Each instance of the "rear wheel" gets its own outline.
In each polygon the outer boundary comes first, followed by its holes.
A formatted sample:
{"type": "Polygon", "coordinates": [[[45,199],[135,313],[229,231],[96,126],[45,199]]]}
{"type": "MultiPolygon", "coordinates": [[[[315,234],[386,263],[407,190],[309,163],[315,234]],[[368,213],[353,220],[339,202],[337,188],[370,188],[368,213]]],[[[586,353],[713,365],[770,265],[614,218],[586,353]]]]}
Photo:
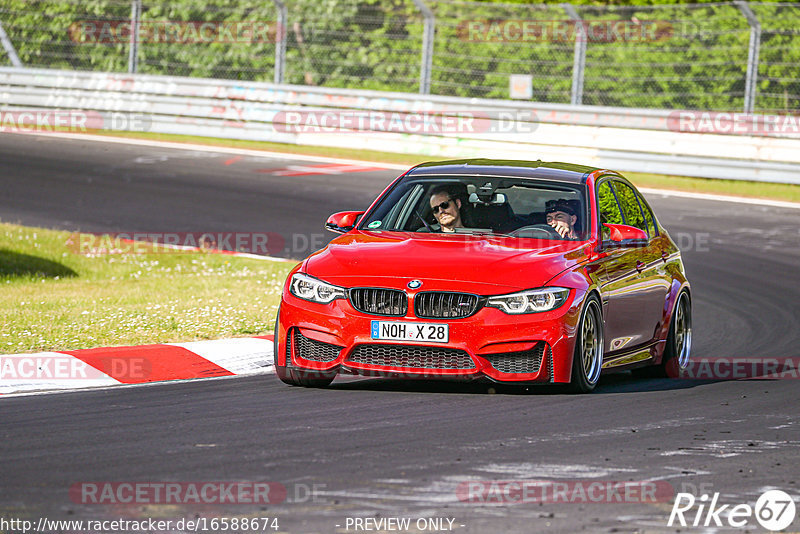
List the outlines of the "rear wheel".
{"type": "Polygon", "coordinates": [[[688,293],[682,292],[679,296],[672,319],[662,364],[664,377],[678,378],[687,368],[689,364],[692,340],[691,302],[688,293]]]}
{"type": "Polygon", "coordinates": [[[597,384],[601,373],[603,354],[603,329],[602,316],[599,302],[596,297],[592,295],[587,300],[580,317],[573,359],[570,389],[576,392],[583,393],[591,392],[597,384]]]}
{"type": "Polygon", "coordinates": [[[643,378],[678,378],[687,369],[690,359],[692,336],[691,303],[688,293],[684,291],[680,293],[671,319],[665,348],[661,363],[657,365],[640,368],[633,370],[634,375],[643,378]]]}
{"type": "MultiPolygon", "coordinates": [[[[278,319],[276,316],[276,323],[274,333],[274,360],[276,373],[280,380],[289,385],[308,387],[326,387],[334,380],[335,374],[326,373],[318,371],[305,371],[291,368],[291,365],[280,365],[278,356],[279,352],[279,336],[278,319]]],[[[288,338],[283,343],[289,343],[288,338]]],[[[284,350],[287,345],[283,344],[284,350]]]]}

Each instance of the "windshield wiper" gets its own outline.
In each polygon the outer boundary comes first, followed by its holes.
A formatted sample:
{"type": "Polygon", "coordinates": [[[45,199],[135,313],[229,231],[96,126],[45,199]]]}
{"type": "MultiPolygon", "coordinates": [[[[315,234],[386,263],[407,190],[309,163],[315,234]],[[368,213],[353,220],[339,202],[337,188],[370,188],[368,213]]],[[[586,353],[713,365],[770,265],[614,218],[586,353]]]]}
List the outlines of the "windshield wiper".
{"type": "Polygon", "coordinates": [[[490,229],[474,228],[456,228],[455,233],[470,235],[482,236],[503,237],[514,237],[504,233],[496,232],[490,229]]]}

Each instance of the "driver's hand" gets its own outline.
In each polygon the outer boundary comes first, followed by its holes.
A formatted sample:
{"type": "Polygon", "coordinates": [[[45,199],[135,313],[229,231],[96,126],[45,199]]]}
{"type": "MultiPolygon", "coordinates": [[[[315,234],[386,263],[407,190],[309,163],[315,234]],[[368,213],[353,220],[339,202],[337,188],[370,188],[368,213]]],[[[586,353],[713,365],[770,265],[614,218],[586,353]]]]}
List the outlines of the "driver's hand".
{"type": "Polygon", "coordinates": [[[562,238],[566,238],[571,233],[571,229],[565,222],[561,221],[554,221],[554,224],[550,224],[555,230],[562,238]]]}

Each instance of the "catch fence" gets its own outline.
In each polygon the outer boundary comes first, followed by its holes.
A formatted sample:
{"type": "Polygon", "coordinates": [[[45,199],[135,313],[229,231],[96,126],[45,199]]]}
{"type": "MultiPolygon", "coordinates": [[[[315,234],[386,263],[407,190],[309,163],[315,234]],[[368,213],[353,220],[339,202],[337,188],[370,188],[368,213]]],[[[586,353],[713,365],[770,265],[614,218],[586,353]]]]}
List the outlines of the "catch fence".
{"type": "Polygon", "coordinates": [[[373,90],[475,98],[510,99],[545,103],[663,109],[690,109],[795,114],[800,110],[800,3],[739,2],[634,6],[602,6],[583,4],[511,4],[443,0],[4,0],[0,6],[0,65],[118,73],[134,73],[304,85],[314,87],[373,90]]]}

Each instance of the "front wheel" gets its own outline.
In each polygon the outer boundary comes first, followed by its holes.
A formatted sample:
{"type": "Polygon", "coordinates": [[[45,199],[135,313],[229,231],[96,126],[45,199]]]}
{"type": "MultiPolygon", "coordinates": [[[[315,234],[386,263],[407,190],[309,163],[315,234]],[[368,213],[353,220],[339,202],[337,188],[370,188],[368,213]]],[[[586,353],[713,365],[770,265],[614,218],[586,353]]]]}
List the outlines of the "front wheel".
{"type": "Polygon", "coordinates": [[[602,367],[603,353],[603,328],[601,308],[598,299],[593,295],[587,299],[578,323],[578,328],[572,367],[571,382],[570,386],[573,391],[580,393],[592,392],[598,383],[602,367]]]}

